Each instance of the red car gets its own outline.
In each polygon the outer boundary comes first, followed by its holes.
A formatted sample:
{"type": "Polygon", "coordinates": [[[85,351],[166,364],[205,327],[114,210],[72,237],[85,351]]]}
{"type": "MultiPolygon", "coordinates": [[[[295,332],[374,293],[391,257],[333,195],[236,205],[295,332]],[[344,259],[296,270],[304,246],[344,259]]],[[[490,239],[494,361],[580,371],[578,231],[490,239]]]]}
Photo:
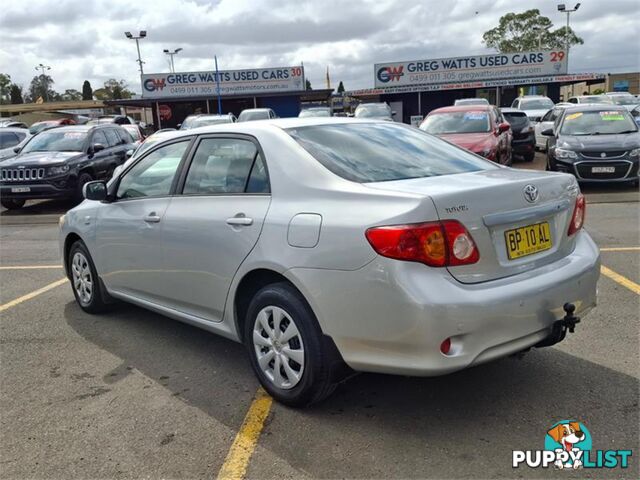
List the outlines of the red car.
{"type": "Polygon", "coordinates": [[[419,128],[424,131],[439,137],[495,162],[505,165],[512,165],[512,152],[511,148],[512,134],[510,126],[497,107],[490,105],[468,105],[444,107],[434,110],[425,118],[419,128]]]}
{"type": "Polygon", "coordinates": [[[33,124],[29,127],[29,131],[32,136],[46,129],[61,126],[73,125],[77,123],[73,119],[67,118],[59,119],[41,121],[33,124]]]}

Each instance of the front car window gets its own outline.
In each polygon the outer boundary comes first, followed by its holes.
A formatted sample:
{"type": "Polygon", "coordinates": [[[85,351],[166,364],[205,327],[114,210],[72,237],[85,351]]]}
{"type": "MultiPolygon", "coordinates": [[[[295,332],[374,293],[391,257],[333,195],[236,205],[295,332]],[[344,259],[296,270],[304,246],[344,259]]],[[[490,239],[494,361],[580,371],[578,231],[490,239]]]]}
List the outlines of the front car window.
{"type": "Polygon", "coordinates": [[[121,144],[121,140],[117,134],[114,129],[110,128],[104,130],[105,135],[107,139],[108,145],[109,147],[113,147],[118,145],[121,144]]]}
{"type": "Polygon", "coordinates": [[[615,134],[630,133],[638,131],[637,126],[628,112],[620,110],[591,110],[593,111],[575,112],[571,112],[566,114],[562,122],[560,133],[564,135],[594,135],[615,134]]]}
{"type": "Polygon", "coordinates": [[[0,148],[8,148],[17,145],[20,141],[17,135],[13,132],[4,132],[0,131],[0,148]]]}
{"type": "Polygon", "coordinates": [[[190,142],[190,139],[182,141],[161,147],[144,157],[122,176],[116,195],[117,199],[125,199],[155,196],[164,196],[170,193],[173,180],[181,160],[190,142]]]}
{"type": "Polygon", "coordinates": [[[467,111],[446,112],[430,114],[421,125],[420,129],[432,134],[469,133],[481,133],[490,131],[490,121],[488,111],[484,110],[467,111]]]}
{"type": "Polygon", "coordinates": [[[525,110],[540,110],[549,109],[554,107],[554,102],[547,98],[542,98],[540,99],[523,99],[521,103],[520,109],[525,110]]]}
{"type": "Polygon", "coordinates": [[[82,152],[87,136],[87,131],[70,130],[64,131],[55,129],[50,131],[44,131],[32,138],[30,142],[26,144],[21,153],[25,153],[39,151],[61,151],[82,152]]]}
{"type": "Polygon", "coordinates": [[[199,195],[241,193],[248,192],[252,193],[261,192],[265,184],[260,179],[260,170],[265,169],[255,144],[248,140],[239,139],[205,138],[199,144],[190,166],[183,190],[183,194],[195,194],[199,195]],[[253,169],[257,169],[255,174],[251,174],[253,169]],[[253,183],[250,190],[248,183],[253,183]],[[250,177],[254,178],[251,182],[250,177]]]}
{"type": "Polygon", "coordinates": [[[318,125],[286,129],[287,133],[328,170],[345,179],[360,183],[396,180],[436,176],[498,168],[490,162],[448,143],[412,127],[393,123],[382,122],[369,124],[360,123],[332,125],[318,125]]]}

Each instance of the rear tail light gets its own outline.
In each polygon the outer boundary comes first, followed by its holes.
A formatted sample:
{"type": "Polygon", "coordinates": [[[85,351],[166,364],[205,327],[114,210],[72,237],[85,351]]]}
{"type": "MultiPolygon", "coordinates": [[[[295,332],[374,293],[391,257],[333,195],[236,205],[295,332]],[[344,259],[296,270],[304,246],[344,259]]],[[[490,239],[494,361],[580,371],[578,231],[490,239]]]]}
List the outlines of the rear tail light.
{"type": "Polygon", "coordinates": [[[582,228],[584,222],[586,210],[586,203],[585,198],[583,194],[579,194],[576,199],[575,205],[568,232],[568,236],[572,235],[582,228]]]}
{"type": "Polygon", "coordinates": [[[420,262],[433,267],[440,267],[473,264],[479,260],[479,252],[470,234],[460,222],[453,220],[445,220],[445,221],[416,224],[375,227],[366,230],[366,238],[378,254],[390,258],[409,261],[420,262]]]}
{"type": "Polygon", "coordinates": [[[450,338],[446,338],[441,344],[440,346],[440,350],[444,355],[448,355],[451,349],[451,340],[450,338]]]}

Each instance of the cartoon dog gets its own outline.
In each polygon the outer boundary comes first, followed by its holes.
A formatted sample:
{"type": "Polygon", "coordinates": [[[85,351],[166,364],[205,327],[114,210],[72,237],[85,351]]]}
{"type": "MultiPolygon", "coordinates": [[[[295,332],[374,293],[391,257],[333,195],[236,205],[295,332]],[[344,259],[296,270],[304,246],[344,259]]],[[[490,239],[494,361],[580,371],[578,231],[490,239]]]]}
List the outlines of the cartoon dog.
{"type": "MultiPolygon", "coordinates": [[[[581,450],[573,445],[580,442],[585,439],[585,434],[580,430],[580,426],[578,422],[569,422],[571,423],[557,425],[547,432],[556,442],[562,445],[562,449],[559,448],[554,451],[559,452],[565,451],[569,452],[578,452],[581,450]]],[[[572,468],[577,469],[582,467],[582,460],[575,460],[572,464],[568,462],[563,465],[562,460],[557,460],[555,463],[556,468],[562,469],[565,468],[572,468]]]]}

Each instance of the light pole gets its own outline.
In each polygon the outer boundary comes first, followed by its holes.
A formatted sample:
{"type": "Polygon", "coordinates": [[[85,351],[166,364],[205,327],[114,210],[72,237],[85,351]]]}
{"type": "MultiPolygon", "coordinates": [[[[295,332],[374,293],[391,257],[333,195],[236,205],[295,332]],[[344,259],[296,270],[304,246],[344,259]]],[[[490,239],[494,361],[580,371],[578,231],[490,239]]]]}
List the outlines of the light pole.
{"type": "Polygon", "coordinates": [[[175,74],[174,60],[174,56],[178,53],[183,50],[182,48],[178,48],[172,51],[165,49],[162,51],[169,56],[170,58],[170,64],[171,72],[175,74]]]}
{"type": "Polygon", "coordinates": [[[41,83],[43,87],[44,93],[44,102],[48,101],[48,84],[46,80],[45,73],[45,71],[51,70],[51,67],[40,63],[39,65],[34,68],[38,71],[42,70],[41,77],[41,83]]]}
{"type": "Polygon", "coordinates": [[[125,32],[125,36],[129,39],[134,39],[136,42],[137,51],[138,55],[138,59],[137,62],[139,63],[139,67],[141,75],[144,73],[143,70],[143,63],[144,63],[141,59],[140,49],[139,44],[139,40],[144,38],[148,35],[146,30],[141,30],[143,31],[140,31],[138,36],[134,36],[131,32],[125,32]]]}
{"type": "Polygon", "coordinates": [[[577,3],[573,9],[567,9],[564,3],[557,6],[558,11],[566,13],[567,17],[566,29],[565,34],[565,52],[567,60],[567,71],[568,73],[569,50],[569,31],[570,17],[570,13],[576,12],[580,8],[581,3],[577,3]]]}

